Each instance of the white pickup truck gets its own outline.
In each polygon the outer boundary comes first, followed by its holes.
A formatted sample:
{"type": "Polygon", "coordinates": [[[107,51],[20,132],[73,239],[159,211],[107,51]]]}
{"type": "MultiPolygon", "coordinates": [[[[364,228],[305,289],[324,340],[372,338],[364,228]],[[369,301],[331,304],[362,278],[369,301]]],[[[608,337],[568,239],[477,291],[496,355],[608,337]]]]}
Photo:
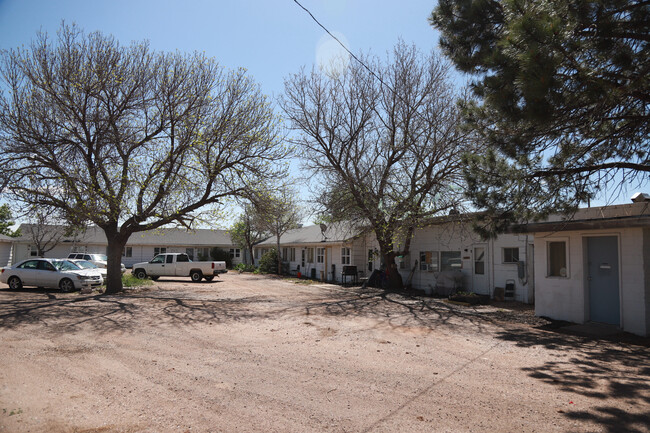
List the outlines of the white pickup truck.
{"type": "Polygon", "coordinates": [[[211,281],[219,274],[227,272],[226,265],[224,261],[212,262],[192,262],[187,254],[179,253],[166,253],[155,256],[151,261],[134,264],[132,274],[136,277],[142,279],[149,277],[155,281],[162,276],[190,276],[193,282],[198,282],[204,279],[207,281],[211,281]]]}

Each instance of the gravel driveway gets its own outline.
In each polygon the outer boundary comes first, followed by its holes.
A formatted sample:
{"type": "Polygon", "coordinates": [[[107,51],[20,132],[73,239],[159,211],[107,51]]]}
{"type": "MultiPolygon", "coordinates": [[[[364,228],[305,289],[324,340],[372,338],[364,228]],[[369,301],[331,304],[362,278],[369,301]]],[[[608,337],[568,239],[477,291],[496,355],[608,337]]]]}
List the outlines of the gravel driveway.
{"type": "Polygon", "coordinates": [[[54,291],[0,289],[0,432],[525,432],[650,432],[650,352],[647,339],[619,342],[567,335],[549,330],[549,323],[516,304],[467,308],[432,299],[322,284],[306,284],[264,276],[230,273],[217,282],[192,284],[189,279],[160,281],[145,289],[130,290],[122,296],[67,294],[54,291]]]}

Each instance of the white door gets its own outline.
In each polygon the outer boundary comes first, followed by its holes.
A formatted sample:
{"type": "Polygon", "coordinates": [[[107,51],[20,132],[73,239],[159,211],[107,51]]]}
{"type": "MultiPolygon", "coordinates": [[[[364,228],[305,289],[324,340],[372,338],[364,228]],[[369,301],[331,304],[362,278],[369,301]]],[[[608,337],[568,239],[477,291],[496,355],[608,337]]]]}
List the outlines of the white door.
{"type": "Polygon", "coordinates": [[[489,294],[488,274],[487,248],[487,244],[476,244],[473,248],[473,269],[472,273],[473,291],[480,294],[489,294]]]}

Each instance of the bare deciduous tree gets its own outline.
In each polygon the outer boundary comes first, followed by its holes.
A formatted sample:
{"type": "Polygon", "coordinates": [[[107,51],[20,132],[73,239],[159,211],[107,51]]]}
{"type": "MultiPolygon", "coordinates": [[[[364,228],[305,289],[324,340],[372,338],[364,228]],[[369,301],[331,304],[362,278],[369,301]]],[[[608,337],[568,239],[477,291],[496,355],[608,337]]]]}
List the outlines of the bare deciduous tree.
{"type": "Polygon", "coordinates": [[[245,256],[245,263],[249,257],[253,266],[255,263],[253,255],[253,246],[267,237],[266,231],[256,225],[254,208],[250,205],[245,205],[243,212],[238,219],[229,230],[229,234],[232,242],[247,252],[245,256]]]}
{"type": "Polygon", "coordinates": [[[285,93],[280,102],[294,129],[300,132],[297,143],[319,189],[318,198],[327,217],[335,221],[350,221],[358,227],[369,228],[377,238],[384,267],[388,271],[390,286],[401,289],[402,281],[395,264],[395,256],[408,253],[413,230],[427,218],[460,207],[462,199],[463,176],[461,157],[463,153],[475,151],[476,143],[469,134],[459,129],[460,113],[456,104],[459,95],[454,91],[449,75],[449,66],[434,53],[424,57],[413,47],[400,42],[396,45],[392,57],[384,62],[365,56],[360,57],[369,68],[356,61],[339,74],[326,74],[314,70],[309,74],[302,72],[289,77],[285,82],[285,93]]]}
{"type": "Polygon", "coordinates": [[[10,179],[9,192],[14,200],[58,209],[62,217],[72,222],[93,222],[106,233],[108,265],[107,292],[114,293],[122,289],[120,263],[123,246],[133,233],[153,229],[174,223],[189,227],[202,211],[230,197],[243,195],[250,185],[267,183],[282,174],[284,167],[278,164],[287,154],[286,148],[280,145],[277,124],[271,105],[255,83],[242,70],[226,71],[214,61],[200,54],[162,53],[152,51],[145,42],[122,46],[111,37],[98,33],[86,34],[76,27],[63,25],[54,42],[40,33],[29,49],[3,51],[0,70],[6,91],[0,98],[0,163],[10,179]]]}
{"type": "Polygon", "coordinates": [[[284,186],[276,188],[272,191],[266,190],[258,191],[251,199],[255,212],[255,225],[276,237],[276,243],[278,262],[278,274],[282,275],[282,257],[280,248],[281,240],[281,236],[288,231],[299,227],[302,216],[301,210],[295,199],[296,193],[290,186],[284,186]]]}

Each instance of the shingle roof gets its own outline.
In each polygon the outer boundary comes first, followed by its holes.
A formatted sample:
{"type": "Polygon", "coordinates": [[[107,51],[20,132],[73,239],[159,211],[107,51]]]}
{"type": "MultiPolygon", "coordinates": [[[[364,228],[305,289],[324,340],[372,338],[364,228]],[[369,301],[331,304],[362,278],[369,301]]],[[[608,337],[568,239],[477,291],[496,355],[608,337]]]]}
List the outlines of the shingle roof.
{"type": "Polygon", "coordinates": [[[555,231],[560,231],[584,229],[594,229],[620,227],[645,227],[650,226],[650,202],[635,203],[578,209],[573,216],[552,215],[547,220],[513,227],[513,231],[528,232],[555,231]]]}
{"type": "MultiPolygon", "coordinates": [[[[341,223],[329,224],[323,232],[320,225],[307,226],[289,231],[281,236],[281,244],[297,244],[320,243],[339,243],[344,242],[353,238],[359,234],[358,232],[353,230],[350,225],[341,223]]],[[[261,245],[276,245],[276,237],[274,236],[258,244],[261,245]]]]}
{"type": "MultiPolygon", "coordinates": [[[[232,244],[230,236],[226,230],[206,229],[197,229],[190,231],[185,229],[169,228],[162,228],[154,230],[134,233],[128,240],[127,245],[164,245],[193,246],[202,245],[207,246],[228,245],[232,244]]],[[[91,226],[84,232],[76,236],[64,237],[63,242],[69,243],[74,242],[86,244],[106,244],[107,240],[103,230],[95,226],[91,226]]],[[[11,238],[18,242],[30,242],[29,228],[28,224],[21,224],[22,237],[11,238]]],[[[61,230],[65,229],[61,226],[49,226],[55,229],[61,230]]]]}

